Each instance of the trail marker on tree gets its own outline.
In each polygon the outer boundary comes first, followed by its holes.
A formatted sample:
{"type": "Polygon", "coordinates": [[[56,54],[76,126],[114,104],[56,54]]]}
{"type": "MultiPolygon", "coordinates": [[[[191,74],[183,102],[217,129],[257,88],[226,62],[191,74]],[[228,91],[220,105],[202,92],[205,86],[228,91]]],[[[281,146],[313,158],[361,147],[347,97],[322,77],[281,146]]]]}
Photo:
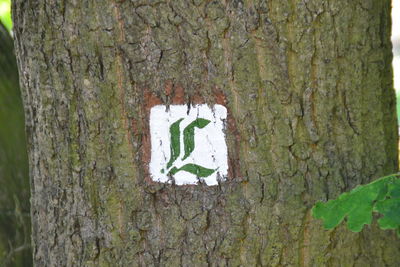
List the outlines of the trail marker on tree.
{"type": "Polygon", "coordinates": [[[205,104],[189,106],[185,105],[170,105],[168,108],[164,105],[157,105],[152,108],[150,114],[151,156],[149,167],[152,180],[156,182],[169,183],[173,182],[177,185],[196,184],[203,182],[208,185],[217,185],[219,181],[224,181],[228,174],[227,144],[226,146],[224,129],[227,116],[227,111],[225,107],[217,104],[211,107],[205,104]]]}

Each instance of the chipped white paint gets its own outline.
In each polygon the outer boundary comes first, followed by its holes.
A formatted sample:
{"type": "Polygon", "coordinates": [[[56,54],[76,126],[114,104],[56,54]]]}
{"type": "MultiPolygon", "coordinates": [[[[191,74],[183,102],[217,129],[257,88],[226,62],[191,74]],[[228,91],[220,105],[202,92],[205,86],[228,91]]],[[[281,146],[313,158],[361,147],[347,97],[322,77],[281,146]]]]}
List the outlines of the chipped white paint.
{"type": "Polygon", "coordinates": [[[227,147],[225,139],[225,126],[227,115],[227,111],[225,107],[217,104],[211,107],[205,104],[191,106],[190,108],[186,105],[170,105],[168,110],[165,105],[158,105],[151,108],[150,117],[151,151],[151,158],[149,166],[151,177],[153,181],[164,183],[172,183],[174,179],[175,185],[195,184],[203,182],[210,186],[217,185],[219,181],[225,181],[228,174],[228,168],[227,147]],[[195,128],[194,133],[194,149],[188,158],[184,159],[184,143],[183,132],[186,127],[198,118],[211,121],[203,128],[195,128]],[[180,137],[180,152],[179,156],[168,169],[167,166],[171,156],[171,139],[170,128],[172,124],[183,118],[179,125],[180,137]],[[215,170],[212,174],[206,177],[202,177],[183,170],[178,172],[173,175],[169,172],[173,167],[180,168],[187,164],[193,164],[210,169],[215,170]]]}

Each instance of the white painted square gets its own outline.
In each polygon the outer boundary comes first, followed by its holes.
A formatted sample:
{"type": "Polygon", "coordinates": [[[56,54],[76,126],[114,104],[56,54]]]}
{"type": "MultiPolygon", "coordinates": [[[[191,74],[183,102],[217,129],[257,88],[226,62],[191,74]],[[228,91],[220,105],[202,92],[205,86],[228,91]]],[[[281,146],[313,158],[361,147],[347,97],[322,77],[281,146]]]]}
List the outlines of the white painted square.
{"type": "MultiPolygon", "coordinates": [[[[165,105],[158,105],[153,107],[150,112],[151,155],[149,167],[152,180],[156,182],[167,183],[172,183],[174,179],[175,185],[195,184],[203,182],[210,186],[217,185],[219,181],[225,181],[228,174],[228,166],[227,147],[225,139],[225,126],[227,115],[227,111],[224,106],[217,104],[211,107],[205,104],[189,106],[185,105],[170,105],[168,110],[165,105]],[[171,163],[171,154],[177,155],[177,152],[172,153],[170,128],[176,121],[175,130],[179,127],[179,144],[180,152],[178,157],[171,163]],[[192,144],[185,147],[184,138],[184,133],[188,133],[190,128],[194,129],[194,149],[191,151],[192,144]],[[195,166],[189,164],[194,164],[206,169],[201,169],[196,167],[197,175],[187,171],[181,170],[173,174],[170,173],[174,166],[178,170],[184,166],[195,166]],[[201,128],[193,126],[194,121],[201,121],[206,125],[201,128]],[[185,153],[187,148],[191,153],[185,153]],[[171,166],[167,168],[169,162],[171,166]]],[[[176,140],[178,135],[174,134],[176,140]]],[[[193,139],[186,138],[185,141],[193,139]]],[[[191,135],[185,134],[188,138],[191,135]]]]}

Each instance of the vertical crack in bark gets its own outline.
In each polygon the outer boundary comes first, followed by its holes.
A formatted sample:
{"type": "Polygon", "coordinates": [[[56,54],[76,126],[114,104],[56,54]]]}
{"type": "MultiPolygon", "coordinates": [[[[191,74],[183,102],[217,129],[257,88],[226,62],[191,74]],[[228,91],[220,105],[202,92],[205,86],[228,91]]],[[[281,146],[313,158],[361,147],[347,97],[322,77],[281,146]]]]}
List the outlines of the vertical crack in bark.
{"type": "Polygon", "coordinates": [[[310,255],[311,243],[310,245],[311,240],[309,226],[310,222],[312,219],[311,214],[311,210],[308,210],[305,214],[304,218],[303,218],[301,231],[300,233],[302,234],[300,238],[299,239],[298,243],[300,251],[299,252],[299,260],[300,266],[305,267],[312,266],[311,263],[311,259],[310,255]]]}
{"type": "Polygon", "coordinates": [[[315,143],[317,143],[319,139],[318,129],[317,128],[315,120],[316,116],[314,108],[315,103],[313,95],[314,91],[311,87],[307,87],[304,91],[303,98],[303,116],[304,122],[310,136],[310,139],[315,143]]]}
{"type": "Polygon", "coordinates": [[[122,114],[122,119],[123,123],[126,133],[125,135],[127,143],[132,154],[131,153],[132,164],[134,164],[135,154],[134,147],[132,143],[131,132],[129,125],[130,125],[128,116],[127,114],[125,102],[126,94],[125,88],[126,84],[124,86],[124,67],[121,47],[126,41],[124,25],[124,20],[121,15],[120,6],[122,4],[114,0],[113,6],[114,10],[115,17],[118,24],[118,40],[116,50],[116,58],[117,56],[116,64],[116,68],[118,83],[118,87],[120,94],[120,103],[122,114]]]}
{"type": "MultiPolygon", "coordinates": [[[[230,36],[229,32],[231,27],[227,27],[224,32],[222,40],[224,51],[225,73],[228,77],[228,81],[230,90],[233,95],[234,101],[234,110],[236,114],[234,115],[239,115],[240,113],[239,103],[238,99],[239,97],[235,83],[234,70],[232,64],[232,51],[230,43],[230,36]]],[[[233,20],[232,15],[228,14],[225,15],[229,18],[230,22],[231,21],[233,20]]],[[[228,5],[225,1],[225,6],[227,12],[229,9],[228,5]]]]}
{"type": "Polygon", "coordinates": [[[346,116],[346,117],[348,124],[355,134],[358,135],[360,134],[354,122],[353,121],[353,116],[351,111],[350,108],[347,103],[347,99],[346,92],[343,92],[343,105],[345,110],[346,116]]]}

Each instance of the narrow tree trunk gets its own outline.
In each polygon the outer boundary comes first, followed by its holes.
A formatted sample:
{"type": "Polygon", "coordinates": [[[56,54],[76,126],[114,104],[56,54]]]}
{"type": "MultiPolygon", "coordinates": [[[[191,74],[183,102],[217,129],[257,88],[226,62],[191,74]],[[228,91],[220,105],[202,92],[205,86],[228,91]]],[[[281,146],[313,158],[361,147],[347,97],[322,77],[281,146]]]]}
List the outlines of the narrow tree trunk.
{"type": "Polygon", "coordinates": [[[34,259],[37,266],[370,266],[400,266],[400,243],[393,233],[368,226],[358,235],[342,228],[332,231],[323,230],[321,224],[310,217],[310,209],[317,200],[327,200],[346,190],[377,177],[397,171],[397,134],[394,91],[392,84],[389,0],[243,1],[174,1],[37,1],[15,0],[13,4],[17,54],[25,104],[32,184],[34,259]],[[229,159],[229,177],[217,186],[203,184],[183,186],[153,182],[149,177],[149,108],[156,104],[218,103],[226,106],[228,113],[226,136],[229,159]]]}
{"type": "Polygon", "coordinates": [[[30,194],[29,190],[28,169],[28,163],[24,127],[24,114],[19,87],[18,78],[18,73],[13,46],[13,42],[9,34],[0,21],[0,266],[32,266],[32,255],[30,247],[30,229],[29,200],[30,194]]]}

